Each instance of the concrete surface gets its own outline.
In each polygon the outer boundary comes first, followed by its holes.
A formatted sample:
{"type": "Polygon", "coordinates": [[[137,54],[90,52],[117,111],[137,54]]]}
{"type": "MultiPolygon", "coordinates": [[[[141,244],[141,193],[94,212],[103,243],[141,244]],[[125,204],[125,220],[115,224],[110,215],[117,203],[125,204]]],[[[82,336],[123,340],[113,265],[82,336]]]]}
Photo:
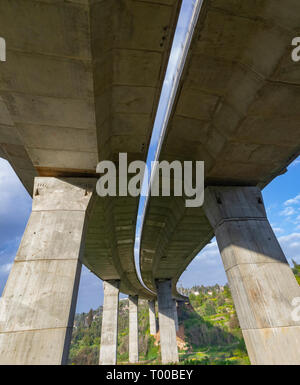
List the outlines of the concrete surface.
{"type": "Polygon", "coordinates": [[[178,315],[177,308],[177,303],[176,299],[173,299],[174,315],[175,327],[176,333],[179,329],[178,315]]]}
{"type": "Polygon", "coordinates": [[[155,306],[155,300],[150,300],[152,301],[148,301],[149,307],[149,315],[150,333],[152,335],[156,335],[158,330],[157,329],[157,324],[155,306]]]}
{"type": "Polygon", "coordinates": [[[99,361],[100,365],[116,365],[117,361],[117,348],[118,326],[119,297],[119,291],[120,281],[103,281],[104,297],[103,307],[102,324],[101,334],[100,351],[100,356],[99,361]]]}
{"type": "Polygon", "coordinates": [[[161,356],[162,364],[175,363],[179,361],[177,344],[176,339],[176,332],[174,316],[174,308],[172,296],[172,286],[170,278],[170,280],[156,281],[157,289],[158,308],[160,336],[161,356]]]}
{"type": "Polygon", "coordinates": [[[214,229],[239,321],[244,337],[249,357],[252,364],[300,364],[300,321],[295,321],[292,316],[294,308],[292,302],[294,298],[300,298],[300,288],[275,236],[267,219],[260,189],[256,187],[208,187],[205,191],[205,202],[204,209],[214,229]]]}
{"type": "MultiPolygon", "coordinates": [[[[299,65],[291,60],[292,40],[298,33],[300,18],[300,3],[295,0],[282,1],[262,0],[253,2],[232,0],[204,0],[183,73],[176,100],[167,129],[159,160],[201,160],[205,162],[205,185],[257,186],[262,188],[282,172],[300,153],[298,114],[300,102],[300,78],[299,65]]],[[[141,267],[143,280],[151,290],[155,290],[155,279],[172,278],[173,296],[178,297],[176,283],[191,261],[213,236],[213,230],[201,208],[191,209],[185,207],[184,200],[178,197],[166,198],[150,197],[141,242],[141,267]]]]}
{"type": "Polygon", "coordinates": [[[137,363],[139,360],[139,348],[138,343],[139,339],[138,326],[138,296],[130,296],[128,297],[129,303],[129,363],[137,363]]]}
{"type": "MultiPolygon", "coordinates": [[[[70,1],[2,0],[0,6],[1,36],[5,36],[7,48],[7,61],[1,63],[0,82],[0,156],[8,160],[31,195],[34,176],[85,177],[99,178],[96,172],[97,163],[102,159],[117,160],[119,152],[127,152],[130,160],[145,159],[168,59],[181,1],[170,0],[154,1],[116,0],[96,1],[70,1]]],[[[153,297],[139,282],[132,257],[134,244],[138,199],[96,200],[95,212],[89,223],[84,264],[103,280],[116,279],[121,280],[121,290],[128,294],[140,294],[147,298],[153,297]]]]}
{"type": "Polygon", "coordinates": [[[80,276],[86,225],[93,198],[94,180],[88,179],[77,179],[35,178],[32,211],[11,271],[0,301],[0,364],[66,364],[70,344],[80,276]]]}
{"type": "MultiPolygon", "coordinates": [[[[2,0],[0,6],[1,34],[6,38],[8,61],[1,63],[0,84],[0,156],[8,160],[28,191],[32,192],[34,176],[69,177],[97,177],[95,170],[99,159],[117,160],[118,152],[127,152],[130,160],[145,159],[181,1],[172,0],[150,1],[119,0],[54,2],[30,0],[2,0]]],[[[299,137],[300,74],[297,63],[291,62],[291,41],[297,35],[300,21],[300,3],[296,0],[277,1],[263,0],[252,2],[232,0],[204,0],[203,4],[162,148],[161,160],[205,160],[205,185],[263,187],[285,170],[288,164],[300,154],[299,137]]],[[[191,261],[213,236],[214,232],[202,208],[185,208],[184,198],[150,197],[141,244],[141,268],[144,281],[149,289],[156,291],[156,279],[171,279],[173,298],[181,299],[175,287],[178,279],[191,261]]],[[[120,198],[96,199],[87,228],[86,246],[82,261],[91,271],[104,280],[119,280],[122,292],[151,300],[155,296],[140,284],[135,269],[133,257],[138,199],[120,198]]],[[[248,333],[250,341],[256,341],[258,337],[248,333]]]]}

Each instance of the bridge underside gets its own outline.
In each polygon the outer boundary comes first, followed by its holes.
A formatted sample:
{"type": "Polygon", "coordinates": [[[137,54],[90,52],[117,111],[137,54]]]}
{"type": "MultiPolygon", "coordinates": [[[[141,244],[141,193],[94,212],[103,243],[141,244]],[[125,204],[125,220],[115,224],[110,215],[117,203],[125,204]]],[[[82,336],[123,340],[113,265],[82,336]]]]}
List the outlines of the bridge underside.
{"type": "MultiPolygon", "coordinates": [[[[291,41],[298,34],[300,4],[293,0],[285,2],[263,1],[252,2],[228,0],[204,1],[189,52],[171,119],[168,126],[160,160],[203,160],[205,164],[205,185],[236,186],[257,186],[262,188],[278,175],[284,172],[288,164],[300,154],[299,139],[300,73],[299,66],[291,60],[291,41]]],[[[151,289],[155,291],[155,280],[168,277],[173,279],[173,294],[177,295],[176,282],[190,262],[215,234],[202,208],[185,208],[184,199],[151,197],[146,215],[141,245],[141,267],[143,279],[151,289]]]]}
{"type": "MultiPolygon", "coordinates": [[[[300,21],[299,0],[273,1],[204,0],[161,151],[160,160],[201,160],[205,162],[205,181],[207,196],[203,208],[186,208],[183,197],[149,197],[141,243],[141,272],[148,289],[139,282],[134,262],[134,247],[138,199],[130,197],[98,197],[94,192],[97,179],[96,166],[100,160],[118,161],[119,152],[126,152],[129,160],[145,160],[181,2],[174,0],[87,0],[62,2],[2,0],[0,4],[0,25],[7,44],[7,62],[0,66],[0,155],[8,160],[29,192],[33,194],[33,210],[1,300],[0,345],[1,363],[66,363],[82,262],[104,281],[106,294],[103,350],[110,362],[114,362],[117,342],[118,291],[153,300],[157,291],[163,349],[163,362],[178,361],[173,296],[182,299],[175,287],[179,277],[198,252],[216,235],[247,346],[253,363],[299,363],[300,325],[289,318],[292,298],[300,296],[299,289],[266,217],[260,190],[284,170],[299,153],[300,70],[291,60],[291,41],[297,34],[300,21]]],[[[136,315],[136,306],[132,306],[132,320],[136,315]]]]}
{"type": "MultiPolygon", "coordinates": [[[[171,46],[181,2],[173,0],[151,1],[122,0],[118,1],[42,2],[34,0],[2,0],[0,6],[1,33],[6,38],[7,61],[1,65],[0,82],[0,155],[9,161],[30,194],[33,190],[34,176],[53,177],[87,177],[97,178],[96,167],[100,160],[117,160],[119,152],[127,152],[129,161],[145,159],[171,46]]],[[[122,279],[121,291],[129,294],[142,293],[147,297],[149,293],[140,283],[135,272],[133,253],[138,200],[134,198],[117,198],[97,200],[94,213],[88,229],[84,263],[101,279],[122,279]]]]}

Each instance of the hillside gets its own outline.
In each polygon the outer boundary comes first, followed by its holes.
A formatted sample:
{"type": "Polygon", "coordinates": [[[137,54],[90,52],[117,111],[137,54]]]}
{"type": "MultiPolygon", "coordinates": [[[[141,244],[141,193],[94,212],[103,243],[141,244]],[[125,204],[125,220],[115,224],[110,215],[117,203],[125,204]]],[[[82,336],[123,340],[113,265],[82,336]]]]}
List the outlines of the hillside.
{"type": "MultiPolygon", "coordinates": [[[[244,365],[250,364],[234,307],[230,291],[228,286],[215,285],[210,287],[200,286],[195,286],[189,289],[179,288],[180,292],[190,298],[190,304],[183,304],[178,308],[179,328],[177,335],[177,341],[180,358],[180,364],[198,364],[205,365],[209,364],[244,365]]],[[[97,365],[99,360],[99,354],[102,314],[102,307],[87,313],[76,314],[69,358],[69,363],[73,365],[97,365]]],[[[159,333],[155,336],[150,335],[149,327],[148,306],[147,301],[139,301],[139,337],[140,359],[141,363],[155,364],[160,362],[159,343],[159,333]]],[[[128,300],[120,300],[119,314],[118,359],[119,364],[128,362],[128,300]]],[[[293,271],[300,285],[300,266],[294,262],[293,271]]]]}

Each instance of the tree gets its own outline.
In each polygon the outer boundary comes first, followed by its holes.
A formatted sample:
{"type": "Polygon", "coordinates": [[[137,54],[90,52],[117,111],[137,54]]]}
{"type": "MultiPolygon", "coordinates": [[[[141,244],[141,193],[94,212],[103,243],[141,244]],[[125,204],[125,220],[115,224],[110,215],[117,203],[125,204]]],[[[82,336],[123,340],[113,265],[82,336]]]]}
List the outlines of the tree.
{"type": "Polygon", "coordinates": [[[91,325],[93,320],[93,311],[91,308],[86,318],[86,322],[88,327],[90,328],[91,325]]]}
{"type": "Polygon", "coordinates": [[[208,300],[205,306],[205,311],[207,315],[212,315],[216,314],[216,310],[214,302],[209,300],[209,302],[208,300]]]}

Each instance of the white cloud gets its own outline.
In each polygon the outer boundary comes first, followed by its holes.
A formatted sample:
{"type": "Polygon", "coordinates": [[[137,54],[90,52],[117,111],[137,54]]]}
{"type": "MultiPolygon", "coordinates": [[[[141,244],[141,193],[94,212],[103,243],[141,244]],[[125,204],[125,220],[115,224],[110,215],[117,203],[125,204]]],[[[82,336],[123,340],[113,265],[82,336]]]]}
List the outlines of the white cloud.
{"type": "Polygon", "coordinates": [[[279,213],[280,215],[285,216],[290,216],[296,214],[296,210],[292,207],[287,207],[279,213]]]}
{"type": "Polygon", "coordinates": [[[8,264],[0,265],[0,273],[5,274],[9,273],[11,269],[12,265],[12,263],[6,263],[8,264]]]}
{"type": "Polygon", "coordinates": [[[285,254],[289,261],[292,259],[296,259],[295,260],[300,262],[300,233],[297,232],[279,237],[278,240],[285,254]]]}
{"type": "Polygon", "coordinates": [[[219,263],[220,259],[220,255],[218,247],[216,241],[213,241],[207,245],[206,246],[196,257],[196,260],[200,261],[205,264],[208,265],[215,265],[219,263]]]}
{"type": "Polygon", "coordinates": [[[274,232],[275,232],[276,236],[277,235],[284,233],[284,229],[283,229],[279,227],[272,227],[274,232]]]}
{"type": "Polygon", "coordinates": [[[213,239],[194,259],[180,278],[180,281],[184,287],[191,287],[196,284],[199,285],[214,285],[217,283],[221,284],[225,284],[227,281],[226,275],[216,241],[213,239]]]}
{"type": "Polygon", "coordinates": [[[297,195],[297,196],[284,202],[284,205],[287,206],[295,204],[299,204],[300,202],[300,194],[297,195]]]}

